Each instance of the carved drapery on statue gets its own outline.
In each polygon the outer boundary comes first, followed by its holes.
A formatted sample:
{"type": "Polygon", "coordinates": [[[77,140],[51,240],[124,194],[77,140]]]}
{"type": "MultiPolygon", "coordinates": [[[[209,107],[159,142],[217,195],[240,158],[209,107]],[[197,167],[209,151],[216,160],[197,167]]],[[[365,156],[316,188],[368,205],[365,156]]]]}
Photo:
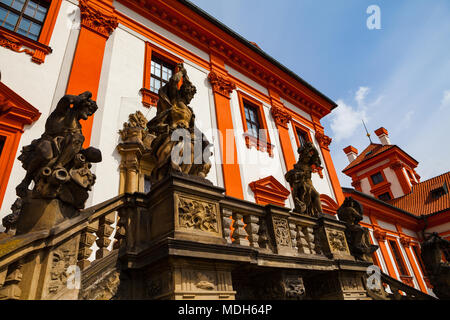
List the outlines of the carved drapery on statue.
{"type": "Polygon", "coordinates": [[[338,216],[340,221],[343,221],[346,225],[346,232],[345,230],[346,237],[351,254],[360,260],[372,262],[371,254],[378,249],[378,246],[370,244],[370,238],[368,229],[359,225],[359,223],[363,218],[363,208],[359,202],[351,197],[347,197],[337,211],[338,216]]]}
{"type": "Polygon", "coordinates": [[[16,212],[7,217],[11,222],[8,229],[14,229],[17,222],[18,234],[33,230],[37,227],[52,226],[51,220],[56,223],[62,217],[69,217],[77,210],[83,208],[88,197],[88,192],[94,184],[96,177],[91,171],[91,163],[101,162],[101,151],[92,147],[85,149],[81,148],[85,139],[82,133],[80,119],[86,120],[95,113],[98,107],[95,101],[91,100],[92,94],[88,91],[77,96],[67,95],[60,99],[55,109],[48,118],[45,125],[45,131],[39,139],[33,140],[31,144],[23,147],[21,154],[18,158],[26,172],[25,178],[16,188],[16,193],[20,200],[16,201],[15,207],[20,206],[20,214],[16,212]],[[42,221],[48,218],[47,213],[54,217],[44,223],[42,221]],[[29,190],[29,185],[34,182],[33,190],[29,190]],[[52,199],[59,201],[51,203],[52,199]],[[58,219],[58,210],[61,215],[58,219]]]}
{"type": "Polygon", "coordinates": [[[147,126],[149,133],[156,136],[151,145],[151,155],[155,164],[151,174],[151,178],[152,184],[160,181],[170,173],[176,172],[190,175],[205,178],[211,168],[211,164],[208,158],[213,154],[208,150],[211,146],[205,136],[195,125],[195,115],[192,108],[189,105],[196,92],[196,88],[190,81],[183,64],[177,65],[177,72],[170,78],[168,83],[161,88],[158,93],[159,97],[156,116],[148,122],[147,126]]]}
{"type": "Polygon", "coordinates": [[[291,170],[286,173],[285,178],[289,183],[292,189],[292,194],[294,201],[295,207],[294,211],[312,216],[320,216],[322,213],[322,208],[320,199],[320,195],[314,187],[311,178],[312,174],[316,169],[321,167],[321,162],[318,151],[311,142],[306,142],[303,146],[298,149],[299,157],[298,161],[291,170]]]}
{"type": "Polygon", "coordinates": [[[433,287],[433,292],[441,299],[450,299],[450,262],[450,241],[442,238],[434,231],[422,244],[421,247],[421,256],[425,266],[428,277],[433,287]],[[447,261],[447,262],[442,261],[443,255],[447,261]]]}

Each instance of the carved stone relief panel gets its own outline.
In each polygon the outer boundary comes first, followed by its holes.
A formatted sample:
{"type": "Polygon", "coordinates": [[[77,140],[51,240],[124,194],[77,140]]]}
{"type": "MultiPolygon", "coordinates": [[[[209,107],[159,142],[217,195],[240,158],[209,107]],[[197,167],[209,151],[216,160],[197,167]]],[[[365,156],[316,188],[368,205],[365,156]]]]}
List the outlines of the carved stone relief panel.
{"type": "Polygon", "coordinates": [[[216,203],[203,200],[184,197],[186,196],[176,195],[176,204],[178,215],[178,223],[181,228],[196,230],[213,233],[219,233],[219,222],[218,207],[216,203]]]}
{"type": "Polygon", "coordinates": [[[326,229],[327,239],[328,237],[328,243],[330,247],[330,251],[333,253],[343,254],[350,254],[349,250],[345,236],[345,233],[342,231],[326,229]]]}
{"type": "Polygon", "coordinates": [[[277,245],[282,246],[291,246],[291,242],[289,232],[290,234],[290,231],[287,219],[278,217],[274,217],[272,218],[274,230],[277,245]]]}
{"type": "Polygon", "coordinates": [[[75,269],[77,264],[78,244],[78,238],[76,238],[68,241],[57,248],[51,252],[50,260],[49,277],[47,288],[44,294],[48,299],[54,296],[64,289],[68,288],[69,272],[68,268],[72,265],[75,269]]]}

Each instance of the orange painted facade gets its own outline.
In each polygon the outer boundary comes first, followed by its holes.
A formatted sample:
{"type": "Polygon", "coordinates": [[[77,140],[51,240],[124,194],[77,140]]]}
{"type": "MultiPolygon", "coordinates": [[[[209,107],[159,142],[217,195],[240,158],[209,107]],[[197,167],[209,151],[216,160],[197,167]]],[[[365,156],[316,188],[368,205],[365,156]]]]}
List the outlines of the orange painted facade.
{"type": "Polygon", "coordinates": [[[7,86],[0,81],[0,136],[3,141],[3,147],[0,154],[0,203],[2,202],[4,197],[11,171],[18,149],[19,142],[23,132],[24,132],[24,126],[29,125],[38,120],[41,114],[38,110],[22,98],[7,86]]]}

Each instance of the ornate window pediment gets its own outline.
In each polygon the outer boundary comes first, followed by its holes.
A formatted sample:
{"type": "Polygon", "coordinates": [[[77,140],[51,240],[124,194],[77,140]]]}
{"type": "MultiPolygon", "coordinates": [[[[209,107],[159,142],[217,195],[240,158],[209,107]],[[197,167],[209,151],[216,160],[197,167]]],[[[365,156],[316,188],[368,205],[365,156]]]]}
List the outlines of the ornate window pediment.
{"type": "Polygon", "coordinates": [[[250,187],[254,194],[256,203],[264,205],[269,204],[273,204],[281,206],[285,206],[285,202],[291,192],[286,188],[278,181],[272,176],[268,176],[268,177],[255,181],[249,184],[250,187]]]}

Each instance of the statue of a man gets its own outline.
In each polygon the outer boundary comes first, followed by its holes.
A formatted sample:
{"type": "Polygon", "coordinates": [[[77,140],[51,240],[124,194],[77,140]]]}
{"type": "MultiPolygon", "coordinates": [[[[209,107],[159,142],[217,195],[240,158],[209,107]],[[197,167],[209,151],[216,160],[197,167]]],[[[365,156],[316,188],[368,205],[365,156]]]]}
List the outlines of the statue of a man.
{"type": "MultiPolygon", "coordinates": [[[[85,139],[82,133],[80,120],[86,120],[95,113],[98,107],[95,101],[91,100],[92,94],[87,91],[77,96],[73,95],[65,95],[58,103],[55,109],[48,118],[45,125],[45,131],[39,139],[33,140],[30,145],[23,147],[22,154],[18,157],[26,171],[26,175],[22,182],[16,187],[16,192],[19,197],[24,198],[28,196],[28,187],[33,179],[35,183],[34,194],[44,198],[55,198],[61,195],[61,185],[71,180],[85,189],[89,190],[95,180],[95,176],[89,170],[91,162],[101,162],[101,151],[92,147],[81,149],[85,139]]],[[[74,204],[69,198],[74,198],[67,190],[62,198],[74,204]]],[[[80,206],[81,201],[76,201],[76,207],[80,206]]]]}
{"type": "Polygon", "coordinates": [[[164,178],[170,172],[179,172],[200,177],[205,178],[211,166],[210,161],[203,161],[203,151],[208,152],[210,144],[204,135],[195,126],[195,114],[189,104],[196,93],[196,88],[190,81],[183,64],[178,64],[177,70],[167,83],[158,92],[159,97],[156,116],[148,122],[147,126],[149,133],[156,136],[151,145],[151,154],[156,165],[152,171],[151,178],[153,183],[157,182],[164,178]],[[177,161],[172,158],[175,146],[177,148],[175,152],[184,161],[177,161]]]}
{"type": "Polygon", "coordinates": [[[307,142],[298,149],[299,156],[298,161],[291,170],[286,173],[285,178],[290,184],[293,190],[292,194],[295,202],[295,211],[313,216],[319,216],[322,212],[322,208],[320,200],[320,195],[314,187],[311,179],[313,170],[321,166],[321,162],[318,151],[311,142],[307,142]]]}
{"type": "Polygon", "coordinates": [[[343,203],[336,212],[340,220],[346,224],[346,238],[351,252],[357,259],[372,262],[372,253],[378,249],[378,245],[372,245],[370,241],[370,237],[368,229],[359,225],[359,223],[363,218],[363,208],[359,202],[351,197],[346,197],[343,203]]]}

